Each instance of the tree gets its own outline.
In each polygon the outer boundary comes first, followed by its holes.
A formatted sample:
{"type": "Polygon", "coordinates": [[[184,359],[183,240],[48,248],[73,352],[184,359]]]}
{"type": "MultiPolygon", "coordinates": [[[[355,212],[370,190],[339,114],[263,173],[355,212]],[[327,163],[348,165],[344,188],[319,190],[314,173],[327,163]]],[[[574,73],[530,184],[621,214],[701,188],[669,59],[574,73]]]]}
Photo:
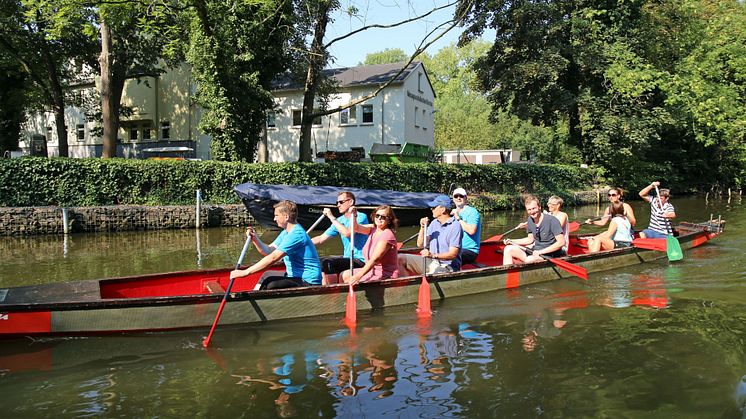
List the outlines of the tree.
{"type": "Polygon", "coordinates": [[[19,141],[20,126],[24,119],[24,114],[26,98],[25,96],[24,87],[27,75],[16,61],[3,55],[0,55],[0,156],[4,155],[6,151],[17,150],[19,141]]]}
{"type": "Polygon", "coordinates": [[[292,3],[280,0],[266,0],[262,2],[249,2],[238,0],[192,0],[193,11],[187,15],[191,22],[187,46],[186,59],[191,65],[197,88],[195,99],[205,110],[200,122],[200,129],[212,137],[211,152],[214,159],[224,160],[253,161],[260,134],[265,127],[266,111],[274,107],[271,85],[273,79],[287,69],[292,60],[288,52],[290,42],[294,33],[292,25],[294,21],[292,3]]]}
{"type": "MultiPolygon", "coordinates": [[[[363,31],[373,28],[390,28],[406,24],[426,17],[439,10],[453,6],[458,0],[440,7],[435,7],[426,13],[388,25],[375,24],[363,26],[344,35],[324,42],[327,26],[330,22],[330,14],[341,6],[337,0],[315,0],[302,3],[307,14],[300,21],[306,24],[298,27],[309,30],[311,41],[310,46],[298,48],[306,51],[305,58],[306,67],[299,147],[299,161],[312,161],[311,135],[313,120],[318,117],[335,113],[363,102],[375,96],[399,77],[406,68],[415,58],[446,33],[462,21],[463,16],[459,13],[451,19],[436,26],[428,35],[423,38],[413,53],[403,65],[400,71],[394,75],[370,94],[333,109],[325,108],[326,99],[321,98],[322,105],[319,110],[314,110],[314,105],[317,101],[317,93],[320,87],[326,82],[323,78],[322,71],[324,67],[330,60],[329,49],[334,43],[363,31]]],[[[358,11],[354,7],[347,10],[352,15],[358,11]]],[[[463,0],[469,5],[475,0],[463,0]]]]}
{"type": "MultiPolygon", "coordinates": [[[[469,14],[469,24],[461,43],[480,35],[485,26],[497,29],[496,40],[487,54],[475,64],[481,89],[492,103],[493,118],[504,110],[537,125],[556,126],[560,135],[565,130],[564,143],[578,147],[584,161],[605,167],[616,181],[635,187],[651,176],[664,178],[671,182],[701,183],[697,170],[716,164],[710,156],[723,152],[740,157],[738,143],[728,142],[733,148],[720,147],[707,151],[707,141],[696,142],[691,128],[713,123],[714,111],[724,123],[717,137],[738,132],[739,97],[743,99],[742,83],[698,83],[690,75],[703,72],[704,67],[685,75],[681,64],[707,62],[708,51],[723,40],[716,40],[715,29],[709,33],[704,28],[714,23],[696,10],[709,10],[707,4],[729,5],[729,14],[742,13],[743,5],[730,1],[691,0],[687,2],[663,1],[606,2],[601,0],[562,0],[549,2],[499,1],[484,0],[466,12],[465,5],[459,10],[469,14]],[[704,101],[707,108],[683,109],[696,101],[704,101]],[[688,94],[674,94],[673,86],[680,86],[679,92],[688,94]],[[723,114],[720,110],[726,104],[729,110],[723,114]],[[699,46],[704,48],[695,56],[699,46]]],[[[741,24],[719,26],[734,39],[709,65],[713,66],[707,80],[738,80],[740,72],[730,65],[722,66],[722,60],[738,65],[732,58],[742,51],[741,24]]]]}
{"type": "Polygon", "coordinates": [[[73,79],[76,63],[89,62],[95,47],[95,41],[87,35],[86,27],[90,23],[85,9],[69,9],[55,2],[46,2],[39,0],[0,0],[1,9],[0,16],[0,50],[17,61],[27,75],[27,79],[38,93],[33,95],[41,98],[41,106],[52,109],[54,115],[59,147],[59,156],[68,156],[67,132],[64,115],[65,104],[64,85],[73,79]]]}
{"type": "Polygon", "coordinates": [[[390,49],[391,48],[386,48],[382,51],[367,54],[364,61],[361,65],[369,65],[384,64],[402,62],[406,61],[409,57],[402,49],[398,48],[390,49]]]}

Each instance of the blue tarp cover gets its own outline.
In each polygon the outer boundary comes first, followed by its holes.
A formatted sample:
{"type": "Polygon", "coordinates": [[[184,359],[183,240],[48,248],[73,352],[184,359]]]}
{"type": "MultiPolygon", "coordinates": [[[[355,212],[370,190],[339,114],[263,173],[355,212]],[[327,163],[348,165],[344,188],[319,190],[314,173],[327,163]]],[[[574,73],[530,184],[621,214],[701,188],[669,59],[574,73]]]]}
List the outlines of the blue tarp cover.
{"type": "Polygon", "coordinates": [[[440,194],[420,192],[403,192],[387,190],[379,190],[332,186],[307,186],[271,185],[248,183],[236,185],[233,189],[241,199],[279,200],[290,200],[297,204],[312,205],[335,205],[339,193],[343,191],[350,191],[356,196],[356,206],[375,206],[384,204],[397,207],[427,208],[430,201],[440,194]]]}

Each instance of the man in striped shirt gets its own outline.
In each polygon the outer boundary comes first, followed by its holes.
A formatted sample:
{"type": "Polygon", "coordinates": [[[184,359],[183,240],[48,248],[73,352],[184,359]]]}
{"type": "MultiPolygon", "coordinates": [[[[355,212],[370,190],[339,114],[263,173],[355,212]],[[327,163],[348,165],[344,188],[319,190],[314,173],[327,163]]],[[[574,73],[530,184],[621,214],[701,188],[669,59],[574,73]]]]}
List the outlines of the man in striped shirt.
{"type": "Polygon", "coordinates": [[[673,205],[669,203],[670,193],[670,189],[659,189],[659,196],[653,196],[649,195],[652,189],[657,189],[661,182],[655,181],[640,191],[639,195],[651,205],[651,211],[649,227],[640,233],[640,237],[645,238],[664,238],[668,235],[673,233],[671,224],[671,220],[676,217],[675,211],[673,205]]]}

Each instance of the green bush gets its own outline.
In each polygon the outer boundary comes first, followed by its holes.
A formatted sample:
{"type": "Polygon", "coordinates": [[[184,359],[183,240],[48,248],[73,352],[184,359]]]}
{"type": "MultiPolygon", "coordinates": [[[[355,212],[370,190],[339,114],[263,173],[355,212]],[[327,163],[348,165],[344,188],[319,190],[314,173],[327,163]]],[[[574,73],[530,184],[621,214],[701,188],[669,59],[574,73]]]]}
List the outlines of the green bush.
{"type": "Polygon", "coordinates": [[[20,159],[0,159],[0,206],[93,206],[125,204],[130,205],[184,205],[194,203],[195,189],[201,189],[205,200],[214,204],[238,203],[238,199],[232,190],[235,185],[246,182],[273,184],[310,185],[331,185],[406,191],[424,191],[448,193],[452,184],[466,188],[471,193],[484,193],[488,196],[503,195],[508,196],[497,201],[511,202],[517,194],[529,192],[543,195],[554,194],[571,197],[573,191],[590,189],[600,173],[595,170],[556,165],[518,164],[492,165],[458,165],[425,163],[409,164],[387,163],[281,163],[253,164],[233,162],[113,159],[24,158],[20,159]]]}

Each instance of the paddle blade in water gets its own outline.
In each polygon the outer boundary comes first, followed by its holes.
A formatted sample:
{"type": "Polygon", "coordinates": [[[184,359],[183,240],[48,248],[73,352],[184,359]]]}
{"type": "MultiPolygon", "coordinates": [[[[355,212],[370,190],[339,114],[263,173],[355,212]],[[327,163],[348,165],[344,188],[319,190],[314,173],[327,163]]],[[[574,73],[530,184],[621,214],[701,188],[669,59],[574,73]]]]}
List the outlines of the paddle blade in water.
{"type": "Polygon", "coordinates": [[[565,271],[581,278],[587,281],[588,279],[588,273],[586,269],[582,267],[563,260],[554,258],[547,259],[557,266],[565,271]]]}
{"type": "Polygon", "coordinates": [[[430,292],[430,288],[429,284],[423,275],[422,280],[419,289],[418,294],[418,298],[417,313],[418,317],[430,317],[432,313],[431,309],[430,292]]]}
{"type": "Polygon", "coordinates": [[[679,243],[677,239],[673,235],[669,235],[666,240],[667,248],[667,254],[669,261],[677,261],[683,259],[683,253],[679,243]]]}
{"type": "Polygon", "coordinates": [[[349,290],[346,301],[346,312],[345,321],[348,325],[352,325],[356,324],[356,302],[355,293],[352,284],[349,285],[349,290]]]}

